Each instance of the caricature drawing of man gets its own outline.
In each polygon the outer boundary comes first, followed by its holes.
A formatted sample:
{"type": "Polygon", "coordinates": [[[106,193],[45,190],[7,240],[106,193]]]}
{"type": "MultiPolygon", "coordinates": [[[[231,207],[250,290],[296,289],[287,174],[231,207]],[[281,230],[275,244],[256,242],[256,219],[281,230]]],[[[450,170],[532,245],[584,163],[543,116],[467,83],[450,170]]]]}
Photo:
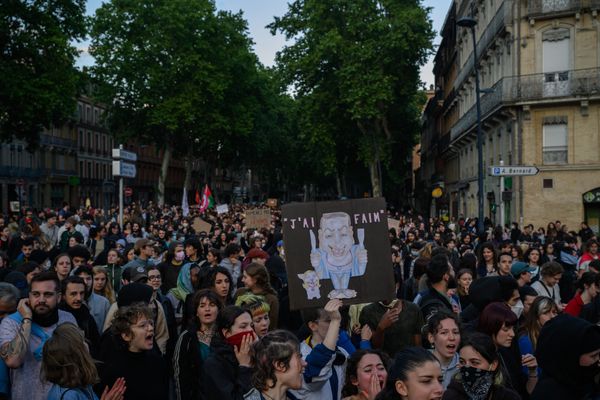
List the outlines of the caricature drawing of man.
{"type": "Polygon", "coordinates": [[[367,251],[364,246],[364,229],[358,229],[357,234],[359,243],[355,244],[351,222],[350,215],[344,212],[323,213],[320,222],[320,227],[318,231],[319,245],[317,249],[314,233],[309,231],[311,238],[311,247],[310,262],[320,279],[331,279],[334,289],[327,295],[331,299],[336,298],[340,299],[357,297],[356,291],[348,288],[350,278],[363,275],[366,269],[367,261],[367,251]]]}

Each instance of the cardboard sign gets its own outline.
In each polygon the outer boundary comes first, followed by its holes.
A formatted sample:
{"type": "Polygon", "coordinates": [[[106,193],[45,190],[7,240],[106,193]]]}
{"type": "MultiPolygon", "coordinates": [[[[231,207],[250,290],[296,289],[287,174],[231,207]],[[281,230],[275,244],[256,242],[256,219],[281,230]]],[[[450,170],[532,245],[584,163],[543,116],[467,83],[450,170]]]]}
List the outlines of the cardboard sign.
{"type": "Polygon", "coordinates": [[[278,203],[278,199],[276,198],[270,198],[268,199],[266,204],[270,207],[274,208],[277,207],[278,203]]]}
{"type": "Polygon", "coordinates": [[[220,204],[222,205],[217,205],[216,208],[218,214],[223,214],[228,212],[229,211],[228,206],[227,204],[220,204]]]}
{"type": "Polygon", "coordinates": [[[299,309],[324,306],[330,298],[340,298],[347,304],[364,303],[394,298],[394,279],[391,261],[385,200],[381,198],[311,203],[294,203],[282,206],[282,218],[291,309],[299,309]]]}
{"type": "Polygon", "coordinates": [[[211,224],[205,221],[200,218],[195,218],[192,224],[192,226],[194,229],[196,233],[204,232],[209,233],[211,232],[212,226],[211,224]]]}
{"type": "Polygon", "coordinates": [[[21,211],[20,209],[20,205],[19,201],[11,201],[9,202],[10,210],[11,212],[15,212],[17,213],[21,211]]]}
{"type": "Polygon", "coordinates": [[[400,230],[400,221],[396,219],[390,218],[388,218],[388,229],[395,229],[396,233],[398,234],[400,230]]]}
{"type": "Polygon", "coordinates": [[[271,213],[270,209],[255,208],[257,209],[248,209],[245,214],[246,215],[245,222],[246,227],[250,229],[255,228],[259,229],[265,227],[270,227],[271,221],[271,213]]]}

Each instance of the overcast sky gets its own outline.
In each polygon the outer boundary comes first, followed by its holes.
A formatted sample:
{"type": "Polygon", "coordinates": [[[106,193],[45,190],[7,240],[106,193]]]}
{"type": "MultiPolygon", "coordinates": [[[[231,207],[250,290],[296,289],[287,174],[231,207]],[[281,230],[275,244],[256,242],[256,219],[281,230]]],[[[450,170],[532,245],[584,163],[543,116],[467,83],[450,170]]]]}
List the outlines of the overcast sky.
{"type": "MultiPolygon", "coordinates": [[[[262,63],[269,66],[273,65],[276,52],[286,44],[284,38],[280,35],[273,36],[265,26],[271,22],[274,16],[281,16],[286,12],[288,0],[216,0],[216,4],[219,9],[224,9],[236,12],[241,9],[248,21],[250,34],[255,43],[254,50],[262,63]]],[[[424,5],[432,8],[431,16],[435,31],[439,32],[452,0],[422,0],[424,5]]],[[[430,60],[421,70],[421,79],[428,85],[433,83],[432,64],[430,60]]],[[[78,65],[91,65],[93,61],[92,57],[86,52],[88,43],[79,43],[79,47],[83,52],[80,57],[78,65]]],[[[94,11],[102,4],[102,0],[87,0],[87,15],[93,15],[94,11]]],[[[439,41],[439,36],[433,41],[437,45],[439,41]]]]}

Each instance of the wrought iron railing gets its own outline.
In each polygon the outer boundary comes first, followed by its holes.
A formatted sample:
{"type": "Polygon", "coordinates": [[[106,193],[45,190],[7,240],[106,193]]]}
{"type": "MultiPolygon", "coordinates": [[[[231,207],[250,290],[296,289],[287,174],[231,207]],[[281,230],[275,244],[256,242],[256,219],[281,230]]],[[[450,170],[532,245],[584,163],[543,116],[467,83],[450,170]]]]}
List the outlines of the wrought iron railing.
{"type": "MultiPolygon", "coordinates": [[[[505,28],[511,24],[512,20],[512,1],[506,0],[499,7],[493,18],[487,26],[481,36],[477,41],[477,50],[478,58],[482,59],[485,55],[486,50],[492,45],[497,35],[502,32],[505,28]]],[[[454,88],[460,88],[463,83],[473,72],[473,53],[472,50],[467,60],[463,65],[455,81],[454,88]]]]}
{"type": "Polygon", "coordinates": [[[552,15],[571,12],[574,12],[581,9],[584,4],[590,2],[583,0],[529,0],[529,11],[528,16],[531,18],[539,17],[545,15],[552,15]]]}
{"type": "Polygon", "coordinates": [[[40,144],[50,146],[57,146],[69,148],[77,148],[77,142],[76,140],[53,136],[46,134],[41,134],[40,137],[40,144]]]}
{"type": "MultiPolygon", "coordinates": [[[[600,96],[600,68],[575,70],[507,77],[500,80],[492,87],[492,92],[481,95],[481,114],[483,119],[500,106],[521,102],[538,101],[552,99],[586,98],[590,96],[600,96]]],[[[463,114],[451,129],[451,140],[455,140],[476,123],[476,108],[474,104],[467,112],[463,114]]]]}

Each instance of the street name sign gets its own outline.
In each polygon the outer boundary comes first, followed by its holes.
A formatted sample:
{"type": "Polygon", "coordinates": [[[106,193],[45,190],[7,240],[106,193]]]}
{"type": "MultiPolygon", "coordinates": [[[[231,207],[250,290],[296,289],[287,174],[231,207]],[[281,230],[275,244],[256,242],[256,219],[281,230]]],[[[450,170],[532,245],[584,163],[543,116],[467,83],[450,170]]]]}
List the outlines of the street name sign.
{"type": "Polygon", "coordinates": [[[113,148],[112,151],[112,158],[126,161],[135,162],[137,161],[137,155],[136,153],[117,148],[113,148]]]}
{"type": "Polygon", "coordinates": [[[534,166],[490,166],[489,169],[489,174],[492,176],[530,176],[535,175],[539,173],[539,169],[534,166]]]}
{"type": "Polygon", "coordinates": [[[128,163],[121,161],[113,161],[113,175],[128,178],[136,178],[136,168],[135,164],[128,163]]]}

